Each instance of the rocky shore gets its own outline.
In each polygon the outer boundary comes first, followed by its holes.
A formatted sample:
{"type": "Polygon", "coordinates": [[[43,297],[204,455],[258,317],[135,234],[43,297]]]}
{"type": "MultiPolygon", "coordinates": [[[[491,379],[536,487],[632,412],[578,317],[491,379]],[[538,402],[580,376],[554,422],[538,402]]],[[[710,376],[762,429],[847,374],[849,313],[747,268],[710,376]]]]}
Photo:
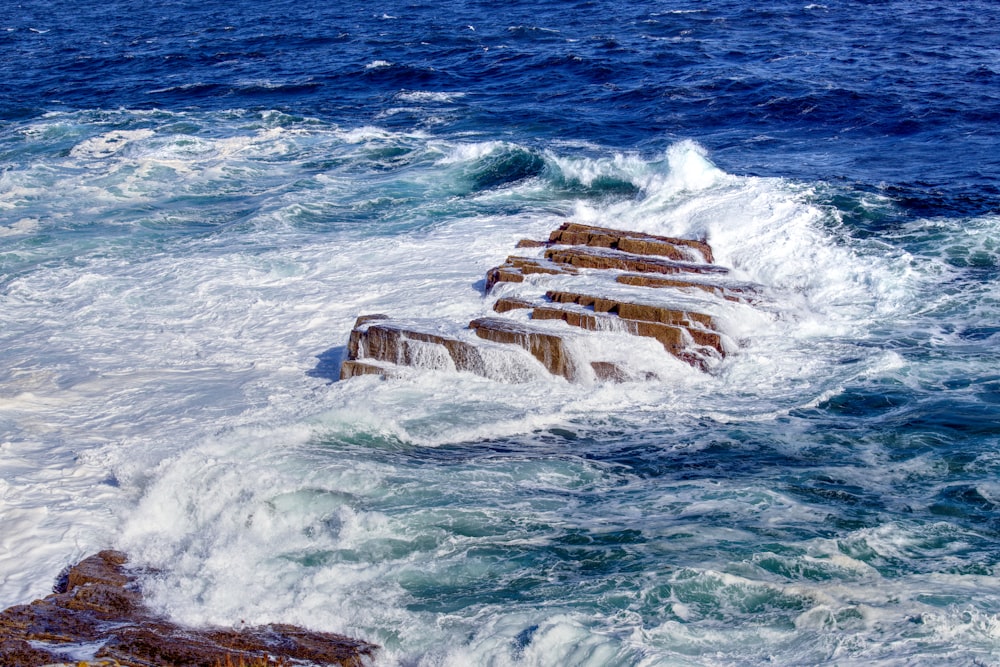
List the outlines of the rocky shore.
{"type": "Polygon", "coordinates": [[[151,612],[145,605],[135,577],[138,573],[128,569],[126,554],[114,551],[102,551],[69,568],[58,581],[53,594],[29,604],[14,606],[0,613],[0,664],[4,667],[40,667],[48,665],[147,667],[252,667],[306,665],[357,667],[370,664],[377,647],[369,643],[334,634],[310,631],[296,626],[279,624],[237,629],[181,627],[151,612]]]}
{"type": "Polygon", "coordinates": [[[654,379],[657,375],[649,369],[617,359],[574,354],[575,342],[588,331],[622,335],[625,348],[629,337],[652,338],[661,344],[664,353],[709,373],[734,349],[711,312],[726,301],[753,303],[756,288],[730,279],[729,270],[714,263],[713,250],[705,241],[668,237],[568,222],[551,232],[548,241],[525,239],[516,245],[525,252],[511,256],[485,274],[485,293],[496,316],[479,317],[464,325],[433,320],[401,321],[380,313],[359,316],[349,338],[346,360],[341,365],[341,380],[369,373],[392,378],[406,368],[462,371],[502,380],[517,380],[518,374],[510,370],[523,363],[524,351],[548,372],[572,382],[654,379]]]}

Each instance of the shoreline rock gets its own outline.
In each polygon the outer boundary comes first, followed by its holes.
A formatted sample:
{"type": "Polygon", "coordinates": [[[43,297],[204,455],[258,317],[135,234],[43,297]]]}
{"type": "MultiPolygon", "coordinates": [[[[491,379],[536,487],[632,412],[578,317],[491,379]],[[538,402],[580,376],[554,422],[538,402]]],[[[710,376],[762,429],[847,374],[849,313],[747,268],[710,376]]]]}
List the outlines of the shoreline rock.
{"type": "Polygon", "coordinates": [[[714,259],[712,249],[705,241],[661,236],[626,230],[619,230],[570,222],[566,222],[550,234],[548,244],[571,245],[582,245],[615,249],[634,254],[663,256],[671,259],[696,262],[713,263],[714,259]]]}
{"type": "Polygon", "coordinates": [[[219,667],[227,665],[313,665],[359,667],[370,665],[378,646],[332,633],[310,631],[293,625],[277,624],[239,629],[215,628],[199,629],[180,626],[151,612],[145,605],[133,573],[126,569],[127,556],[120,552],[107,550],[89,557],[69,568],[60,579],[51,595],[28,604],[14,606],[0,613],[0,663],[6,667],[40,667],[59,664],[119,665],[125,667],[219,667]]]}
{"type": "Polygon", "coordinates": [[[392,378],[403,368],[470,372],[487,377],[495,377],[487,358],[497,360],[498,349],[525,351],[549,373],[572,381],[620,382],[658,377],[640,360],[608,350],[581,352],[581,336],[625,334],[656,339],[664,352],[704,372],[711,372],[734,347],[724,336],[711,312],[726,302],[754,305],[754,286],[733,283],[726,268],[715,264],[712,248],[703,240],[683,239],[567,222],[551,233],[547,241],[521,240],[516,247],[538,250],[538,257],[513,255],[486,273],[484,297],[499,292],[492,305],[493,312],[504,317],[478,317],[465,327],[440,320],[397,321],[382,315],[361,315],[352,329],[339,379],[371,374],[392,378]],[[559,286],[538,296],[539,286],[559,286]],[[483,348],[484,341],[495,346],[488,351],[483,348]]]}

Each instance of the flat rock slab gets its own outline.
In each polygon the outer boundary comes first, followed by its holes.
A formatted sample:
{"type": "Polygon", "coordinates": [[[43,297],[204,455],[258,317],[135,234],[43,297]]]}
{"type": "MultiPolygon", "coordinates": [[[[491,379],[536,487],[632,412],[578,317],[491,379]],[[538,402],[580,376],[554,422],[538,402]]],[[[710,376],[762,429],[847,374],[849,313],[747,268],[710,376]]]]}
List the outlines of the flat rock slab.
{"type": "Polygon", "coordinates": [[[615,280],[620,284],[632,286],[659,289],[669,288],[680,289],[695,289],[717,295],[727,300],[737,302],[755,302],[758,296],[757,288],[750,285],[732,285],[715,283],[700,279],[696,280],[678,277],[669,278],[647,274],[640,274],[624,273],[616,276],[615,280]]]}
{"type": "Polygon", "coordinates": [[[711,329],[717,328],[713,319],[710,315],[692,311],[688,311],[651,304],[604,297],[574,292],[550,290],[545,294],[548,299],[557,303],[573,303],[588,307],[599,313],[611,313],[625,319],[648,321],[690,327],[695,323],[703,327],[711,329]]]}
{"type": "Polygon", "coordinates": [[[551,275],[572,275],[577,273],[576,269],[570,266],[563,265],[561,266],[545,259],[517,256],[509,256],[503,264],[487,272],[485,289],[488,294],[498,283],[505,282],[519,283],[524,281],[526,275],[536,274],[551,275]]]}
{"type": "Polygon", "coordinates": [[[645,256],[613,249],[568,247],[569,248],[551,248],[545,251],[544,258],[558,265],[564,265],[579,269],[617,270],[642,273],[675,274],[680,273],[723,274],[729,272],[725,268],[714,265],[678,261],[657,257],[645,256]]]}
{"type": "Polygon", "coordinates": [[[570,222],[566,222],[550,234],[549,244],[566,245],[582,245],[615,249],[634,254],[662,256],[677,260],[705,263],[714,263],[712,248],[704,241],[654,235],[639,232],[599,227],[570,222]]]}
{"type": "Polygon", "coordinates": [[[69,568],[57,584],[53,594],[29,604],[14,606],[0,613],[0,665],[7,667],[39,667],[56,664],[80,664],[72,658],[82,650],[95,658],[82,664],[141,667],[215,667],[226,665],[340,665],[344,667],[359,667],[370,664],[377,648],[374,644],[331,633],[315,632],[291,625],[275,624],[236,630],[223,628],[198,629],[179,626],[147,610],[135,581],[135,573],[125,568],[127,557],[118,551],[102,551],[69,568]]]}

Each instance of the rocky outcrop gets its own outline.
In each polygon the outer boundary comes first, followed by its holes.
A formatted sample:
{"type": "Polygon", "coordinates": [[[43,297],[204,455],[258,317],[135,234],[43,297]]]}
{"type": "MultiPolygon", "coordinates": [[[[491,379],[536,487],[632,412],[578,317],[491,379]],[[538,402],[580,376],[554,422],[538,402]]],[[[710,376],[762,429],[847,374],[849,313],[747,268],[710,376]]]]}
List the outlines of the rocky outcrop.
{"type": "Polygon", "coordinates": [[[523,282],[526,275],[537,274],[557,275],[562,274],[574,274],[578,272],[573,268],[568,266],[560,266],[552,262],[543,259],[515,256],[509,256],[504,264],[489,270],[486,277],[486,291],[490,292],[497,283],[504,282],[523,282]]]}
{"type": "Polygon", "coordinates": [[[652,304],[626,301],[615,298],[602,297],[572,292],[555,290],[546,292],[547,299],[557,303],[573,303],[592,308],[596,313],[610,313],[626,319],[665,323],[687,327],[696,326],[713,329],[717,326],[710,315],[652,304]]]}
{"type": "Polygon", "coordinates": [[[564,377],[571,381],[576,380],[578,370],[566,348],[566,342],[562,336],[502,318],[481,318],[472,321],[469,326],[479,337],[493,342],[517,346],[526,350],[544,366],[552,374],[564,377]]]}
{"type": "Polygon", "coordinates": [[[730,301],[755,302],[757,294],[756,289],[749,285],[725,285],[697,280],[673,277],[668,278],[646,274],[635,274],[625,273],[617,276],[615,280],[620,284],[638,287],[659,288],[694,289],[712,293],[730,301]]]}
{"type": "Polygon", "coordinates": [[[149,611],[145,606],[133,572],[125,568],[127,556],[117,551],[103,551],[69,568],[58,584],[53,594],[29,604],[12,607],[0,613],[0,663],[6,667],[31,667],[64,663],[79,664],[81,654],[87,656],[82,664],[142,667],[219,667],[232,664],[265,665],[311,664],[356,667],[370,664],[377,647],[369,643],[330,633],[316,632],[290,625],[279,624],[239,629],[218,628],[200,629],[181,627],[149,611]]]}
{"type": "Polygon", "coordinates": [[[703,370],[707,370],[709,366],[709,358],[715,356],[704,348],[712,348],[720,357],[724,354],[719,334],[710,331],[692,330],[682,327],[651,321],[640,321],[581,311],[548,306],[538,306],[532,310],[532,319],[537,320],[560,320],[573,326],[592,331],[601,331],[618,330],[634,335],[652,338],[661,343],[667,352],[703,370]]]}
{"type": "Polygon", "coordinates": [[[494,299],[491,310],[503,317],[480,317],[460,330],[438,321],[403,322],[376,315],[359,317],[351,334],[347,359],[341,367],[341,379],[370,374],[390,376],[403,367],[464,371],[494,378],[493,369],[512,365],[495,357],[505,349],[519,349],[551,374],[572,381],[592,380],[616,382],[656,377],[654,372],[637,367],[623,354],[609,351],[610,358],[578,358],[573,338],[595,332],[652,338],[659,342],[665,352],[701,370],[711,372],[730,352],[732,345],[721,332],[712,310],[725,301],[753,303],[755,289],[730,281],[727,268],[715,265],[712,248],[703,240],[683,239],[566,222],[545,241],[521,240],[517,248],[537,249],[538,256],[509,255],[504,263],[486,272],[485,297],[494,299]],[[539,286],[559,285],[540,294],[539,286]],[[494,345],[487,355],[483,343],[494,345]],[[566,324],[579,332],[572,335],[566,324]],[[670,289],[679,296],[671,300],[670,289]]]}
{"type": "Polygon", "coordinates": [[[366,375],[376,375],[385,378],[394,377],[396,373],[391,365],[385,364],[381,364],[369,361],[353,359],[349,359],[342,362],[340,370],[340,379],[346,379],[366,375]]]}
{"type": "Polygon", "coordinates": [[[569,245],[582,245],[615,249],[634,254],[662,256],[676,260],[709,263],[714,262],[712,250],[705,241],[660,236],[625,230],[619,230],[567,222],[551,233],[548,244],[569,245]]]}
{"type": "Polygon", "coordinates": [[[610,269],[635,272],[668,274],[687,273],[722,274],[728,271],[724,268],[709,264],[700,264],[646,256],[610,249],[569,247],[571,248],[551,248],[545,251],[544,257],[556,265],[567,265],[577,269],[610,269]]]}
{"type": "Polygon", "coordinates": [[[470,343],[438,333],[421,330],[413,326],[390,321],[384,316],[361,316],[357,321],[351,335],[348,346],[349,360],[370,359],[405,366],[420,366],[423,362],[434,366],[438,357],[446,354],[456,370],[476,372],[484,363],[479,349],[470,343]]]}

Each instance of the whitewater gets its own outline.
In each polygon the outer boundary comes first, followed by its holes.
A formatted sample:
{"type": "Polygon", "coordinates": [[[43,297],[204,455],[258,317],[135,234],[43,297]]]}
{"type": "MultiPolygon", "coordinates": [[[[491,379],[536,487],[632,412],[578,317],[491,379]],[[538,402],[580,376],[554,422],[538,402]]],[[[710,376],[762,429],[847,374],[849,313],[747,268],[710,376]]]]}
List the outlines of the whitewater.
{"type": "MultiPolygon", "coordinates": [[[[468,2],[362,4],[280,0],[74,3],[56,1],[0,5],[0,512],[0,609],[45,596],[64,567],[106,547],[128,552],[150,606],[182,624],[227,627],[286,622],[378,643],[378,666],[1000,665],[1000,242],[1000,64],[996,47],[1000,16],[989,2],[773,3],[468,2]],[[511,284],[484,295],[485,278],[524,238],[542,239],[566,221],[707,241],[732,281],[755,289],[747,302],[697,300],[719,325],[727,355],[706,373],[665,355],[656,341],[602,330],[587,336],[575,353],[653,370],[658,379],[617,383],[555,378],[528,357],[482,376],[451,370],[410,368],[396,378],[338,378],[356,317],[379,312],[403,320],[463,323],[489,314],[511,284]]],[[[520,289],[549,290],[546,277],[532,276],[520,289]]]]}
{"type": "MultiPolygon", "coordinates": [[[[4,171],[2,464],[4,605],[42,597],[63,565],[109,545],[162,572],[144,584],[157,607],[190,624],[292,622],[380,642],[383,664],[699,664],[778,660],[788,663],[963,660],[993,655],[999,634],[991,532],[976,529],[998,496],[996,451],[986,444],[963,451],[961,466],[932,448],[948,435],[912,426],[906,403],[933,403],[942,386],[986,410],[998,384],[963,381],[990,354],[996,293],[946,258],[995,256],[996,219],[918,221],[899,232],[902,241],[853,237],[820,185],[726,174],[696,142],[677,142],[660,155],[539,150],[508,142],[464,142],[370,127],[350,128],[279,114],[121,113],[49,114],[6,133],[4,150],[18,166],[4,171]],[[731,304],[716,315],[737,350],[710,376],[679,362],[656,362],[669,381],[572,384],[545,374],[512,384],[456,372],[421,372],[396,380],[336,378],[350,328],[359,313],[466,320],[489,312],[481,280],[521,237],[538,237],[565,219],[711,240],[718,261],[763,290],[759,304],[731,304]]],[[[856,204],[874,216],[893,203],[865,195],[856,204]]]]}

